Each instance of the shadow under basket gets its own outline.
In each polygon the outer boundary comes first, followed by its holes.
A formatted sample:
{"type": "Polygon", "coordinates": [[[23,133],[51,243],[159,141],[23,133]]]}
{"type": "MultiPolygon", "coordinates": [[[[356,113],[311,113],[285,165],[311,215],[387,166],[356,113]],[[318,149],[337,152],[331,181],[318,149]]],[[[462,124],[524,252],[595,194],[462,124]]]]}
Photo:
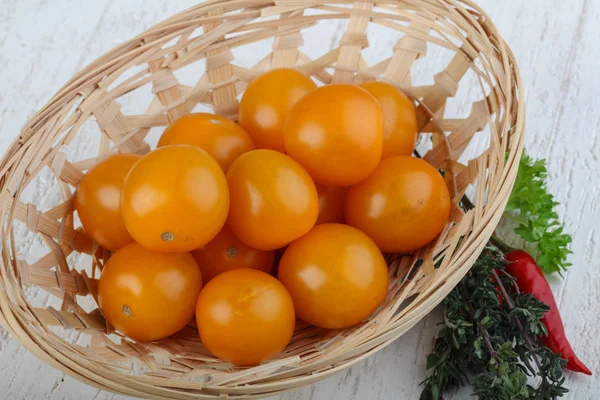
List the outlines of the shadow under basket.
{"type": "Polygon", "coordinates": [[[2,236],[0,319],[4,327],[30,351],[49,364],[90,385],[124,395],[161,399],[253,398],[270,395],[318,381],[352,365],[390,344],[428,314],[466,274],[490,237],[504,209],[516,175],[523,144],[525,116],[521,78],[514,56],[487,15],[470,0],[299,1],[295,0],[212,0],[180,13],[110,51],[77,74],[30,120],[6,153],[0,163],[2,236]],[[240,96],[251,80],[269,69],[294,66],[321,84],[382,80],[402,89],[415,101],[420,136],[419,149],[429,163],[442,170],[454,202],[449,223],[434,242],[411,255],[388,254],[390,284],[388,297],[382,307],[361,325],[338,331],[327,331],[299,322],[292,341],[278,357],[252,368],[235,367],[211,356],[201,343],[193,323],[178,334],[157,343],[137,343],[123,337],[106,323],[96,304],[98,279],[108,254],[83,233],[73,206],[73,195],[85,171],[112,152],[147,153],[164,127],[174,120],[193,111],[208,110],[235,119],[240,96]],[[457,203],[467,192],[475,206],[465,213],[457,203]]]}

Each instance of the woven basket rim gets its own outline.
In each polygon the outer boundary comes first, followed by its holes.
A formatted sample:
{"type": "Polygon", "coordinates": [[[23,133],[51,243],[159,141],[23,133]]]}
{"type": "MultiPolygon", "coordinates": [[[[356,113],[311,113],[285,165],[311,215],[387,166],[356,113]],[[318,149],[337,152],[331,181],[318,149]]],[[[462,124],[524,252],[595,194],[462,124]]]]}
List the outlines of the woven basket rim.
{"type": "MultiPolygon", "coordinates": [[[[485,206],[495,211],[483,215],[471,233],[475,238],[452,263],[462,266],[431,290],[430,296],[411,308],[413,318],[379,336],[372,337],[353,349],[357,352],[356,356],[344,359],[329,368],[303,375],[270,381],[266,378],[250,385],[230,387],[226,392],[232,396],[245,395],[251,397],[275,394],[317,381],[349,367],[387,346],[413,326],[436,306],[466,273],[489,239],[500,217],[505,206],[515,178],[524,143],[525,110],[522,78],[512,52],[489,17],[477,4],[470,0],[430,0],[426,3],[444,4],[456,8],[465,20],[474,25],[473,16],[466,11],[465,6],[473,10],[484,21],[487,36],[496,38],[495,50],[499,53],[503,68],[511,73],[506,79],[514,80],[514,84],[509,84],[511,99],[515,98],[514,124],[511,128],[510,151],[498,183],[496,196],[485,206]]],[[[242,5],[265,8],[270,7],[283,8],[298,5],[299,1],[277,2],[262,0],[241,1],[211,0],[181,12],[161,22],[100,56],[76,74],[55,94],[49,102],[32,117],[9,147],[0,162],[1,179],[4,189],[0,203],[4,212],[14,219],[16,207],[10,205],[10,201],[15,201],[7,186],[11,172],[28,162],[23,157],[28,153],[21,150],[29,141],[36,130],[51,119],[61,107],[77,99],[86,88],[97,84],[103,75],[99,72],[110,67],[113,57],[128,59],[140,54],[148,47],[155,45],[149,38],[158,37],[160,32],[178,24],[187,26],[190,13],[197,11],[203,15],[226,6],[242,5]]],[[[208,383],[191,390],[188,381],[181,381],[181,390],[177,390],[177,382],[173,382],[173,388],[154,383],[151,379],[133,375],[124,375],[110,369],[91,368],[90,360],[73,360],[45,341],[15,312],[16,303],[3,289],[0,293],[0,322],[21,344],[43,361],[73,377],[97,388],[125,395],[155,398],[217,398],[224,387],[208,383]]],[[[305,2],[307,7],[323,4],[349,4],[350,0],[305,2]]],[[[3,245],[2,285],[6,286],[5,274],[7,251],[3,245]]],[[[382,3],[391,7],[403,1],[390,0],[382,3]]],[[[413,0],[406,3],[424,4],[426,0],[413,0]]]]}

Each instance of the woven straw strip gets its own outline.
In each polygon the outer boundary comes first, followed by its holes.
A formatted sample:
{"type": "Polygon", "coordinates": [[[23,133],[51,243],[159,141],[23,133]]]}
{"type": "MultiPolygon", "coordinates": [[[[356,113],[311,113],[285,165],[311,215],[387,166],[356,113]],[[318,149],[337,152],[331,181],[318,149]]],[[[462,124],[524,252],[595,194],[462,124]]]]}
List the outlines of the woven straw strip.
{"type": "MultiPolygon", "coordinates": [[[[425,41],[416,37],[406,35],[401,38],[394,47],[394,54],[387,65],[383,76],[386,81],[397,82],[404,85],[410,75],[410,69],[416,60],[426,55],[427,45],[425,41]]],[[[427,24],[415,22],[411,24],[411,28],[418,32],[427,33],[431,27],[427,24]]]]}
{"type": "MultiPolygon", "coordinates": [[[[276,37],[273,43],[273,50],[271,62],[271,68],[294,67],[298,61],[298,48],[304,44],[303,38],[300,32],[293,32],[286,35],[276,37]]],[[[290,13],[280,13],[280,23],[290,19],[292,16],[292,12],[294,12],[293,19],[296,19],[302,15],[302,11],[292,9],[290,13]]]]}
{"type": "MultiPolygon", "coordinates": [[[[332,83],[351,83],[353,79],[353,72],[357,67],[361,49],[369,43],[366,40],[365,34],[369,19],[363,15],[357,14],[352,14],[349,19],[346,31],[340,43],[340,50],[336,64],[336,71],[333,77],[332,83]]],[[[358,10],[370,10],[373,4],[370,2],[364,2],[358,1],[353,3],[353,7],[358,10]]]]}
{"type": "Polygon", "coordinates": [[[83,296],[89,294],[86,284],[80,274],[68,272],[66,273],[55,271],[49,271],[49,269],[32,266],[27,266],[27,264],[22,264],[24,267],[21,274],[28,285],[37,285],[42,287],[59,288],[62,290],[74,292],[78,295],[83,296]]]}
{"type": "MultiPolygon", "coordinates": [[[[27,205],[23,203],[19,202],[15,210],[15,217],[22,222],[26,223],[32,232],[41,232],[55,239],[62,238],[62,243],[77,251],[82,251],[90,247],[91,240],[83,234],[74,230],[70,227],[66,227],[54,219],[42,213],[38,212],[34,204],[27,205]]],[[[10,213],[11,208],[7,209],[10,213]]]]}

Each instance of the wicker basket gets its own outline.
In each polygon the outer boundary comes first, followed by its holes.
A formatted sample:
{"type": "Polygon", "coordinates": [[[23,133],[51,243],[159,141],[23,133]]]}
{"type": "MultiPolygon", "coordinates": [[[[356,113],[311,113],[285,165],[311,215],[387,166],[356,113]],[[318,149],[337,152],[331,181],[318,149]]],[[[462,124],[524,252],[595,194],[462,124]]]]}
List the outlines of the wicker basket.
{"type": "Polygon", "coordinates": [[[73,377],[105,390],[138,397],[194,399],[227,396],[261,397],[315,382],[350,366],[398,338],[433,309],[466,273],[488,240],[501,215],[513,183],[522,149],[525,117],[521,79],[513,55],[486,14],[470,0],[384,0],[380,2],[335,0],[211,0],[170,18],[101,57],[71,79],[27,125],[12,144],[0,164],[2,224],[2,249],[0,306],[2,323],[29,351],[73,377]],[[416,101],[423,158],[443,171],[454,200],[451,220],[435,242],[411,256],[388,255],[391,288],[383,308],[359,326],[339,331],[325,331],[299,322],[293,340],[279,357],[254,368],[237,368],[212,357],[200,342],[193,322],[179,334],[157,343],[136,343],[119,336],[105,321],[96,304],[97,281],[108,254],[83,233],[73,209],[73,193],[86,170],[113,151],[146,153],[165,125],[184,114],[210,106],[218,114],[236,118],[239,95],[255,76],[271,68],[294,66],[322,83],[383,80],[403,89],[416,101]],[[396,41],[394,46],[379,47],[374,61],[368,39],[372,33],[396,41]],[[344,36],[322,38],[323,24],[347,24],[344,36]],[[470,110],[451,109],[454,95],[469,96],[470,110]],[[476,207],[466,213],[456,205],[465,192],[470,194],[476,207]],[[36,304],[32,295],[41,289],[49,293],[47,302],[36,304]],[[459,82],[472,81],[476,90],[459,91],[459,82]],[[261,54],[257,42],[270,42],[270,53],[261,54]],[[39,193],[53,191],[41,205],[39,193]]]}

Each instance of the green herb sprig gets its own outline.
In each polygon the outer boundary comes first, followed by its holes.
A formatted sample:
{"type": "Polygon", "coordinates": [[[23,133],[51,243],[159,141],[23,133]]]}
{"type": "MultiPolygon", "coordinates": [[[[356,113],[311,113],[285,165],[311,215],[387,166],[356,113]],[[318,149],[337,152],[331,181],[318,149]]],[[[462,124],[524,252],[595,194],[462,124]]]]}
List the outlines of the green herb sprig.
{"type": "Polygon", "coordinates": [[[518,225],[514,231],[526,241],[532,244],[531,254],[540,268],[547,274],[566,271],[571,264],[566,259],[571,252],[568,247],[572,240],[570,235],[563,233],[564,226],[559,221],[555,208],[558,204],[554,199],[553,195],[548,192],[547,185],[547,174],[546,161],[542,159],[536,160],[525,153],[523,153],[513,190],[509,198],[505,213],[506,217],[516,221],[518,225]]]}
{"type": "Polygon", "coordinates": [[[481,400],[551,400],[564,395],[568,391],[563,385],[565,380],[562,374],[562,366],[566,361],[555,355],[548,348],[537,345],[539,336],[546,333],[546,328],[540,320],[549,308],[529,294],[519,293],[512,277],[503,271],[506,265],[501,253],[494,247],[489,246],[484,252],[467,275],[443,302],[445,325],[435,341],[433,353],[427,358],[427,369],[431,371],[429,377],[425,380],[421,400],[440,400],[446,390],[471,383],[473,387],[473,394],[481,400]],[[472,383],[468,380],[470,376],[476,376],[472,383]]]}

